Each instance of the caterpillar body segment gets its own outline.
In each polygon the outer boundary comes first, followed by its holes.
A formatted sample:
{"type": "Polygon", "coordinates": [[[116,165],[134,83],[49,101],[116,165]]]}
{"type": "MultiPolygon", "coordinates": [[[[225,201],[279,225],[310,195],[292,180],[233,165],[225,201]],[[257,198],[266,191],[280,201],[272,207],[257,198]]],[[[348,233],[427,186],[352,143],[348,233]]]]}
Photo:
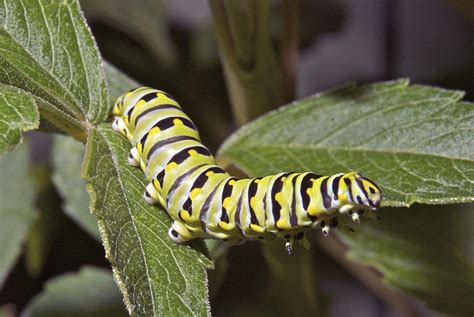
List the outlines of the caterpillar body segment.
{"type": "Polygon", "coordinates": [[[248,240],[284,238],[287,242],[286,247],[290,253],[293,241],[298,240],[309,247],[303,233],[308,229],[319,228],[325,236],[329,233],[331,228],[338,225],[337,217],[341,214],[348,214],[357,224],[363,211],[373,212],[379,208],[383,193],[375,183],[356,172],[342,173],[330,176],[322,176],[309,172],[291,172],[249,179],[238,179],[230,175],[218,166],[209,150],[202,144],[196,127],[174,99],[162,91],[145,87],[140,87],[124,94],[116,102],[113,111],[115,117],[112,125],[114,129],[129,139],[132,145],[128,161],[132,166],[140,166],[149,182],[144,193],[145,200],[152,204],[161,204],[173,220],[168,236],[174,241],[180,243],[197,238],[213,238],[223,240],[230,244],[238,244],[248,240]]]}

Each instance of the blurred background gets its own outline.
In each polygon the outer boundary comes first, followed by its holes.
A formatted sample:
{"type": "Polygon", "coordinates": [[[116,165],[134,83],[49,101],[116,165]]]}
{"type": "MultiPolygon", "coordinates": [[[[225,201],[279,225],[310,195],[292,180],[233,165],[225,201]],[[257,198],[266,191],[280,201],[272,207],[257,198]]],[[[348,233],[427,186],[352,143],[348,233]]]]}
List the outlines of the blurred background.
{"type": "MultiPolygon", "coordinates": [[[[363,83],[406,77],[413,83],[421,83],[466,91],[466,100],[474,101],[474,2],[465,0],[299,0],[300,40],[296,90],[298,99],[352,81],[363,83]]],[[[82,0],[81,4],[103,57],[138,82],[167,91],[177,99],[199,128],[204,142],[215,152],[223,140],[237,128],[234,122],[214,34],[209,5],[206,0],[175,0],[163,2],[156,0],[82,0]]],[[[59,210],[51,208],[54,229],[47,236],[47,257],[41,269],[32,275],[25,262],[25,256],[21,256],[0,293],[0,304],[13,303],[17,312],[37,293],[43,288],[44,282],[53,276],[77,269],[85,264],[109,267],[105,259],[102,245],[92,238],[59,210]]],[[[266,277],[263,257],[257,242],[231,248],[228,260],[228,271],[219,290],[211,300],[214,316],[229,316],[229,307],[256,305],[252,309],[254,316],[262,313],[258,300],[266,277]]],[[[314,252],[318,282],[330,302],[328,316],[398,316],[395,312],[342,268],[322,251],[314,252]]],[[[42,166],[38,172],[50,165],[51,136],[43,133],[30,133],[33,160],[42,166]]],[[[281,35],[279,27],[279,1],[273,1],[272,38],[277,43],[281,35]]],[[[438,316],[413,300],[424,316],[438,316]]],[[[48,204],[60,206],[60,196],[53,194],[48,204]]],[[[249,315],[250,311],[236,312],[232,315],[249,315]]]]}

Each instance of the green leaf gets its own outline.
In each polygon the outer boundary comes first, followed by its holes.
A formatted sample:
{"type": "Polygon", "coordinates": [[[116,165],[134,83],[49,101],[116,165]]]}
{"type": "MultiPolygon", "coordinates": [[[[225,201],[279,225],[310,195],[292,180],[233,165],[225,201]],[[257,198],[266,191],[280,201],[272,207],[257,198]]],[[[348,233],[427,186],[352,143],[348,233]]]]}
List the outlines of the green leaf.
{"type": "Polygon", "coordinates": [[[376,181],[383,189],[385,195],[384,206],[408,206],[415,202],[437,204],[474,201],[474,108],[472,103],[460,102],[461,92],[419,85],[409,86],[406,79],[358,87],[350,86],[313,96],[277,110],[249,124],[233,134],[221,148],[220,155],[229,159],[250,175],[260,175],[292,170],[313,171],[319,174],[327,174],[355,170],[376,181]]]}
{"type": "MultiPolygon", "coordinates": [[[[469,261],[465,251],[466,244],[472,243],[472,236],[464,236],[464,222],[471,220],[473,205],[461,211],[458,205],[447,206],[419,206],[408,209],[385,209],[381,211],[382,221],[375,221],[364,218],[364,223],[357,227],[355,233],[338,232],[343,240],[349,247],[349,257],[360,262],[372,265],[383,273],[385,281],[390,286],[399,288],[427,302],[429,306],[437,310],[452,314],[471,316],[474,311],[474,303],[472,299],[474,292],[474,264],[469,261]]],[[[470,224],[472,232],[472,220],[470,224]]]]}
{"type": "Polygon", "coordinates": [[[0,5],[0,82],[20,88],[34,95],[39,105],[41,114],[60,128],[79,138],[91,124],[101,122],[107,117],[108,101],[106,83],[101,67],[101,59],[96,45],[76,0],[59,1],[45,0],[5,0],[0,5]]]}
{"type": "Polygon", "coordinates": [[[102,269],[86,266],[76,273],[67,273],[56,277],[48,281],[44,291],[35,297],[27,306],[22,315],[22,317],[92,317],[96,316],[105,317],[128,316],[122,301],[120,293],[113,281],[112,274],[108,271],[102,269]]]}
{"type": "Polygon", "coordinates": [[[70,217],[83,229],[96,239],[100,241],[100,236],[96,217],[90,213],[89,208],[90,201],[85,182],[81,176],[81,168],[85,149],[83,144],[69,137],[57,135],[54,138],[54,143],[52,151],[52,158],[54,170],[52,178],[57,189],[64,201],[63,209],[66,214],[70,217]]]}
{"type": "Polygon", "coordinates": [[[30,130],[37,129],[39,125],[39,114],[34,99],[20,90],[10,86],[0,85],[0,154],[14,149],[22,140],[22,132],[30,130]]]}
{"type": "Polygon", "coordinates": [[[29,174],[29,154],[28,147],[24,144],[14,151],[7,154],[0,158],[0,254],[0,289],[21,250],[22,244],[26,238],[29,229],[36,216],[34,205],[36,186],[33,179],[29,174]]]}
{"type": "Polygon", "coordinates": [[[191,315],[209,315],[209,309],[206,268],[212,268],[212,262],[188,245],[178,245],[172,242],[167,233],[170,223],[170,218],[160,207],[148,205],[142,197],[146,186],[145,178],[141,170],[129,166],[127,161],[130,145],[127,140],[111,129],[110,123],[91,130],[87,146],[83,172],[91,198],[91,209],[98,218],[99,226],[107,257],[112,264],[115,278],[124,296],[129,313],[135,315],[172,315],[176,316],[191,315]]]}

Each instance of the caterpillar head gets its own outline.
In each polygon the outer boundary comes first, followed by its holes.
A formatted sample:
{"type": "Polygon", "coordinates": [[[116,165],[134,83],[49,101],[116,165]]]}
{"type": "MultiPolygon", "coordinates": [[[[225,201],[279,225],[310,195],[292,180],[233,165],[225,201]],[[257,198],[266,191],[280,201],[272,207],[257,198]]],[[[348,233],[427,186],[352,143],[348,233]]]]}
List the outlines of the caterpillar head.
{"type": "Polygon", "coordinates": [[[362,209],[374,211],[378,209],[383,198],[383,194],[381,190],[377,184],[371,180],[367,178],[356,172],[345,174],[344,179],[345,183],[348,185],[349,197],[352,201],[352,203],[359,207],[358,209],[362,209]]]}

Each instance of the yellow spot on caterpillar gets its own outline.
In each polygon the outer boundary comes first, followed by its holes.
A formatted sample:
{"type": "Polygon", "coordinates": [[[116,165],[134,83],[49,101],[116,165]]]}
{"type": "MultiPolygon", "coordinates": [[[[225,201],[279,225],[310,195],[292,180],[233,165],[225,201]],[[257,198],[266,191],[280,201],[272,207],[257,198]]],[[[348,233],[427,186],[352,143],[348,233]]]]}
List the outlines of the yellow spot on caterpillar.
{"type": "Polygon", "coordinates": [[[132,91],[127,93],[126,92],[125,97],[127,97],[131,96],[134,92],[132,91]]]}
{"type": "Polygon", "coordinates": [[[254,196],[255,197],[251,197],[250,202],[250,204],[251,208],[255,210],[256,208],[256,197],[254,196]]]}
{"type": "Polygon", "coordinates": [[[277,221],[276,226],[279,229],[289,229],[292,227],[289,224],[282,219],[281,219],[277,221]]]}
{"type": "Polygon", "coordinates": [[[190,198],[193,199],[200,193],[201,189],[202,188],[196,188],[192,190],[190,194],[190,198]]]}
{"type": "Polygon", "coordinates": [[[230,201],[231,203],[231,199],[230,197],[226,197],[223,201],[223,206],[226,210],[227,209],[229,208],[230,201]]]}
{"type": "Polygon", "coordinates": [[[229,231],[234,229],[234,225],[230,223],[225,223],[227,222],[220,221],[218,224],[218,226],[224,230],[225,230],[229,231]]]}
{"type": "Polygon", "coordinates": [[[195,150],[189,150],[188,152],[190,156],[194,156],[198,154],[199,153],[195,150]]]}
{"type": "Polygon", "coordinates": [[[215,174],[213,171],[209,171],[205,174],[208,178],[209,177],[215,174]]]}
{"type": "Polygon", "coordinates": [[[177,126],[183,126],[183,124],[182,120],[178,119],[174,119],[173,122],[174,125],[177,126]]]}
{"type": "Polygon", "coordinates": [[[161,190],[161,186],[160,182],[156,179],[154,179],[153,182],[153,184],[157,191],[161,190]]]}
{"type": "Polygon", "coordinates": [[[180,213],[180,217],[183,221],[188,222],[191,220],[191,217],[188,211],[186,210],[181,210],[180,213]]]}
{"type": "Polygon", "coordinates": [[[139,100],[135,106],[138,107],[143,105],[147,102],[144,100],[139,100]]]}
{"type": "Polygon", "coordinates": [[[150,130],[149,135],[149,136],[153,136],[155,134],[159,133],[161,131],[159,127],[154,127],[150,130]]]}
{"type": "Polygon", "coordinates": [[[275,195],[275,199],[280,205],[281,207],[282,205],[282,194],[283,193],[279,192],[275,195]]]}
{"type": "Polygon", "coordinates": [[[283,182],[286,181],[287,177],[285,176],[281,178],[282,183],[283,182]]]}
{"type": "Polygon", "coordinates": [[[259,233],[263,233],[264,232],[264,228],[258,225],[254,224],[250,224],[250,229],[255,232],[259,233]]]}
{"type": "Polygon", "coordinates": [[[169,172],[170,171],[178,166],[178,164],[174,162],[172,162],[168,164],[165,168],[165,172],[169,172]]]}
{"type": "Polygon", "coordinates": [[[232,186],[234,185],[236,181],[233,179],[229,181],[228,184],[232,186]]]}
{"type": "Polygon", "coordinates": [[[143,147],[141,143],[138,143],[136,146],[138,152],[141,157],[143,154],[143,147]]]}

